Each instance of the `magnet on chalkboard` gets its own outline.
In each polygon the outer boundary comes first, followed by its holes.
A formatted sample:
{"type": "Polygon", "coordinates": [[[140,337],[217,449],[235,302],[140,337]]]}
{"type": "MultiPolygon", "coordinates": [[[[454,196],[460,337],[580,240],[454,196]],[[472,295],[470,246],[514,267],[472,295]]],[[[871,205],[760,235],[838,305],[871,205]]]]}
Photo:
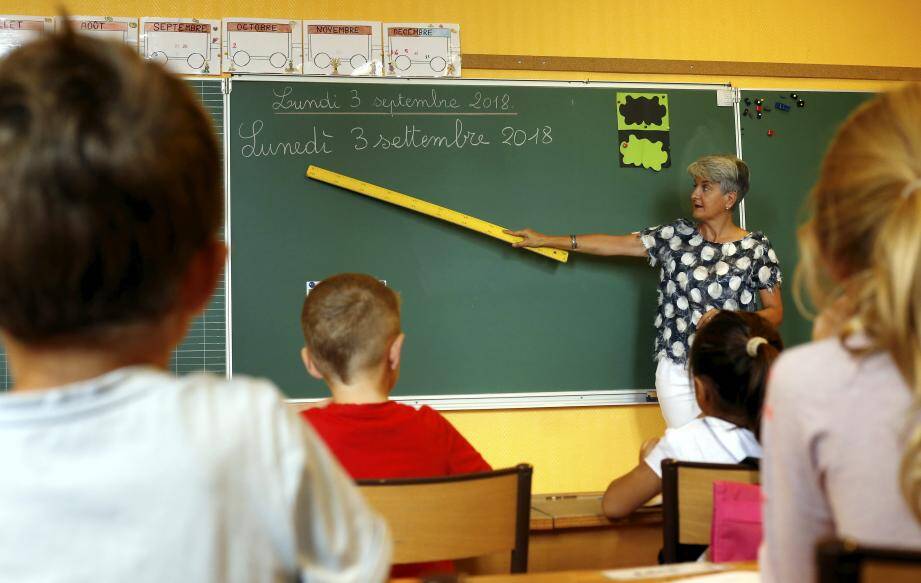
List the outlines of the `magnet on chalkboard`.
{"type": "Polygon", "coordinates": [[[791,99],[796,100],[798,99],[798,97],[797,93],[791,93],[790,96],[791,99]]]}
{"type": "Polygon", "coordinates": [[[767,136],[769,137],[773,137],[774,133],[774,131],[773,129],[769,129],[768,131],[767,129],[767,136]]]}
{"type": "Polygon", "coordinates": [[[760,105],[756,105],[756,112],[761,112],[763,108],[763,106],[759,104],[760,105]]]}
{"type": "Polygon", "coordinates": [[[763,115],[763,112],[758,111],[756,114],[757,119],[762,119],[763,115]]]}
{"type": "Polygon", "coordinates": [[[748,117],[749,115],[749,109],[745,108],[742,114],[742,115],[748,117]]]}
{"type": "Polygon", "coordinates": [[[787,104],[779,102],[775,102],[775,109],[782,111],[787,112],[790,110],[790,106],[787,104]]]}
{"type": "Polygon", "coordinates": [[[764,100],[763,98],[758,98],[755,103],[759,106],[763,104],[764,100]]]}
{"type": "Polygon", "coordinates": [[[751,105],[751,101],[748,97],[744,98],[744,102],[746,106],[750,106],[751,105]]]}
{"type": "Polygon", "coordinates": [[[803,108],[804,106],[805,108],[805,100],[801,99],[797,101],[797,107],[803,108]]]}

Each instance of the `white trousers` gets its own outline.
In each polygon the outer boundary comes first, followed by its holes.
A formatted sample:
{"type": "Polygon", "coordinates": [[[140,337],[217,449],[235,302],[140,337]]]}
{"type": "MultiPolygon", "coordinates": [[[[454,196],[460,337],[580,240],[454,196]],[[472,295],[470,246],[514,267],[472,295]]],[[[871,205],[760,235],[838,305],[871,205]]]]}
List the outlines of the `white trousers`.
{"type": "Polygon", "coordinates": [[[658,363],[655,375],[655,384],[657,396],[662,414],[669,428],[680,427],[697,417],[701,411],[697,402],[693,385],[686,365],[679,365],[667,358],[661,358],[658,363]]]}

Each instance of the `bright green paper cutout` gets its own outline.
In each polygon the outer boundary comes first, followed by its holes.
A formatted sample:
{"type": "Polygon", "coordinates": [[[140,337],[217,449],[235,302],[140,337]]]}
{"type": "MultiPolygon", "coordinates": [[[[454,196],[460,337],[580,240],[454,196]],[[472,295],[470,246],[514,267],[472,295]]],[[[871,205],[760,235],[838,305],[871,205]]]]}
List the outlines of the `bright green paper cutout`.
{"type": "Polygon", "coordinates": [[[659,131],[670,131],[670,110],[667,94],[645,93],[624,93],[618,92],[616,95],[616,106],[617,124],[618,130],[636,130],[659,131]],[[649,99],[654,98],[658,98],[659,104],[664,106],[666,110],[660,124],[655,125],[651,124],[627,124],[623,116],[620,111],[620,107],[625,104],[628,96],[634,99],[644,97],[649,99]]]}
{"type": "Polygon", "coordinates": [[[620,152],[623,157],[624,163],[636,166],[640,166],[657,171],[661,170],[663,165],[668,159],[668,153],[662,150],[663,143],[659,141],[653,142],[647,139],[641,139],[631,134],[627,143],[620,143],[620,152]]]}

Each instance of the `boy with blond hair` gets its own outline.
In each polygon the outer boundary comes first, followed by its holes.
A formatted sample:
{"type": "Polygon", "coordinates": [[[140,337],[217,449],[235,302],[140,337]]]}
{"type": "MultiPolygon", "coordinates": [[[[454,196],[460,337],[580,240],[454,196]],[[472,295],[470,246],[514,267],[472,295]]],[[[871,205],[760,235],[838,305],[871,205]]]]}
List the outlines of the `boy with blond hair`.
{"type": "Polygon", "coordinates": [[[432,477],[492,470],[483,458],[447,420],[427,405],[418,409],[389,400],[389,395],[398,380],[404,336],[400,324],[400,304],[396,293],[373,277],[361,274],[341,274],[329,278],[317,285],[305,299],[301,319],[305,342],[302,355],[306,369],[313,377],[325,380],[333,399],[324,406],[305,410],[302,414],[314,427],[354,479],[432,477]]]}
{"type": "MultiPolygon", "coordinates": [[[[343,466],[355,479],[432,477],[488,471],[492,468],[455,428],[436,411],[427,406],[418,409],[388,400],[399,376],[402,349],[405,337],[400,327],[400,305],[398,296],[384,284],[368,275],[347,273],[330,277],[316,286],[305,299],[300,320],[306,343],[301,355],[309,375],[326,381],[333,398],[323,406],[307,409],[302,414],[326,442],[343,466]]],[[[395,577],[414,577],[425,573],[454,570],[452,561],[396,565],[391,574],[395,577]]]]}
{"type": "Polygon", "coordinates": [[[7,581],[194,582],[379,581],[387,576],[389,542],[383,522],[369,511],[355,488],[310,429],[287,412],[281,395],[270,383],[243,377],[228,380],[204,375],[176,378],[165,371],[171,353],[210,298],[221,273],[226,251],[218,233],[222,218],[222,184],[219,149],[206,115],[183,82],[124,46],[78,35],[68,29],[18,49],[0,62],[0,272],[0,329],[15,381],[12,393],[0,396],[0,579],[7,581]]]}

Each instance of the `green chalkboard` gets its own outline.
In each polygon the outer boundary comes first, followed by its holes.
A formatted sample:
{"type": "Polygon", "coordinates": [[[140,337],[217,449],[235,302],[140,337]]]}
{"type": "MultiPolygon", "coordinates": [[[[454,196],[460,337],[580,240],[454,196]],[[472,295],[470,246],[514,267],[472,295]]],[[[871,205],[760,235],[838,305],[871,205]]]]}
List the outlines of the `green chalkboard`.
{"type": "Polygon", "coordinates": [[[657,272],[639,258],[603,259],[574,255],[567,265],[512,248],[502,242],[305,178],[310,163],[414,196],[505,226],[534,228],[550,232],[627,232],[689,215],[687,164],[705,153],[736,151],[733,108],[717,106],[716,88],[662,87],[653,88],[541,83],[245,80],[234,78],[229,99],[231,263],[232,371],[270,377],[291,397],[325,396],[325,388],[305,374],[298,353],[303,342],[298,319],[307,281],[346,271],[369,272],[401,294],[406,341],[397,395],[435,395],[645,389],[654,386],[652,354],[657,272]],[[628,91],[667,95],[669,162],[660,170],[621,166],[616,109],[617,93],[628,91]]]}
{"type": "MultiPolygon", "coordinates": [[[[554,232],[625,232],[688,214],[686,164],[703,153],[735,151],[732,110],[715,106],[715,89],[584,86],[578,84],[270,81],[234,79],[228,128],[232,222],[233,370],[272,377],[292,397],[323,396],[324,388],[303,373],[297,354],[301,341],[297,320],[306,282],[347,270],[373,273],[402,294],[407,341],[398,395],[437,395],[651,388],[653,381],[651,354],[656,272],[640,260],[573,256],[567,265],[508,248],[503,243],[302,178],[311,163],[402,191],[507,226],[528,226],[554,232]],[[620,167],[615,103],[618,91],[668,95],[670,160],[661,171],[620,167]],[[490,144],[419,148],[373,148],[378,136],[405,136],[407,127],[429,135],[454,137],[459,119],[465,130],[483,134],[490,144]],[[330,153],[284,153],[284,144],[309,147],[315,132],[330,153]],[[284,115],[272,105],[294,107],[293,99],[316,110],[313,115],[284,115]],[[327,95],[351,116],[319,108],[327,95]],[[460,107],[447,111],[427,107],[453,98],[460,107]],[[354,150],[360,136],[370,140],[366,149],[354,150]],[[542,143],[544,126],[550,127],[551,143],[542,143]],[[395,115],[433,113],[517,115],[395,115]],[[263,122],[258,136],[252,137],[255,121],[263,122]]],[[[796,92],[805,105],[799,109],[789,91],[745,91],[740,108],[743,156],[752,168],[752,191],[746,202],[747,226],[768,233],[785,270],[783,336],[789,346],[808,340],[811,324],[796,311],[791,294],[797,256],[795,231],[803,216],[803,205],[830,137],[852,109],[873,94],[838,92],[796,92]],[[762,119],[755,118],[754,99],[764,98],[762,119]]],[[[224,282],[169,364],[176,373],[199,371],[224,373],[227,356],[224,282]]],[[[189,80],[213,119],[223,140],[224,90],[220,80],[189,80]]],[[[0,391],[13,382],[0,347],[0,391]]]]}
{"type": "Polygon", "coordinates": [[[746,200],[747,228],[765,231],[779,256],[784,273],[783,297],[785,310],[781,332],[787,347],[810,340],[812,323],[797,310],[793,300],[794,274],[798,258],[796,230],[807,216],[806,198],[817,177],[821,162],[830,141],[839,125],[857,105],[873,96],[869,93],[782,91],[742,91],[742,112],[748,111],[748,116],[742,115],[742,156],[751,168],[753,189],[746,200]],[[756,117],[756,99],[764,99],[762,117],[756,117]]]}

